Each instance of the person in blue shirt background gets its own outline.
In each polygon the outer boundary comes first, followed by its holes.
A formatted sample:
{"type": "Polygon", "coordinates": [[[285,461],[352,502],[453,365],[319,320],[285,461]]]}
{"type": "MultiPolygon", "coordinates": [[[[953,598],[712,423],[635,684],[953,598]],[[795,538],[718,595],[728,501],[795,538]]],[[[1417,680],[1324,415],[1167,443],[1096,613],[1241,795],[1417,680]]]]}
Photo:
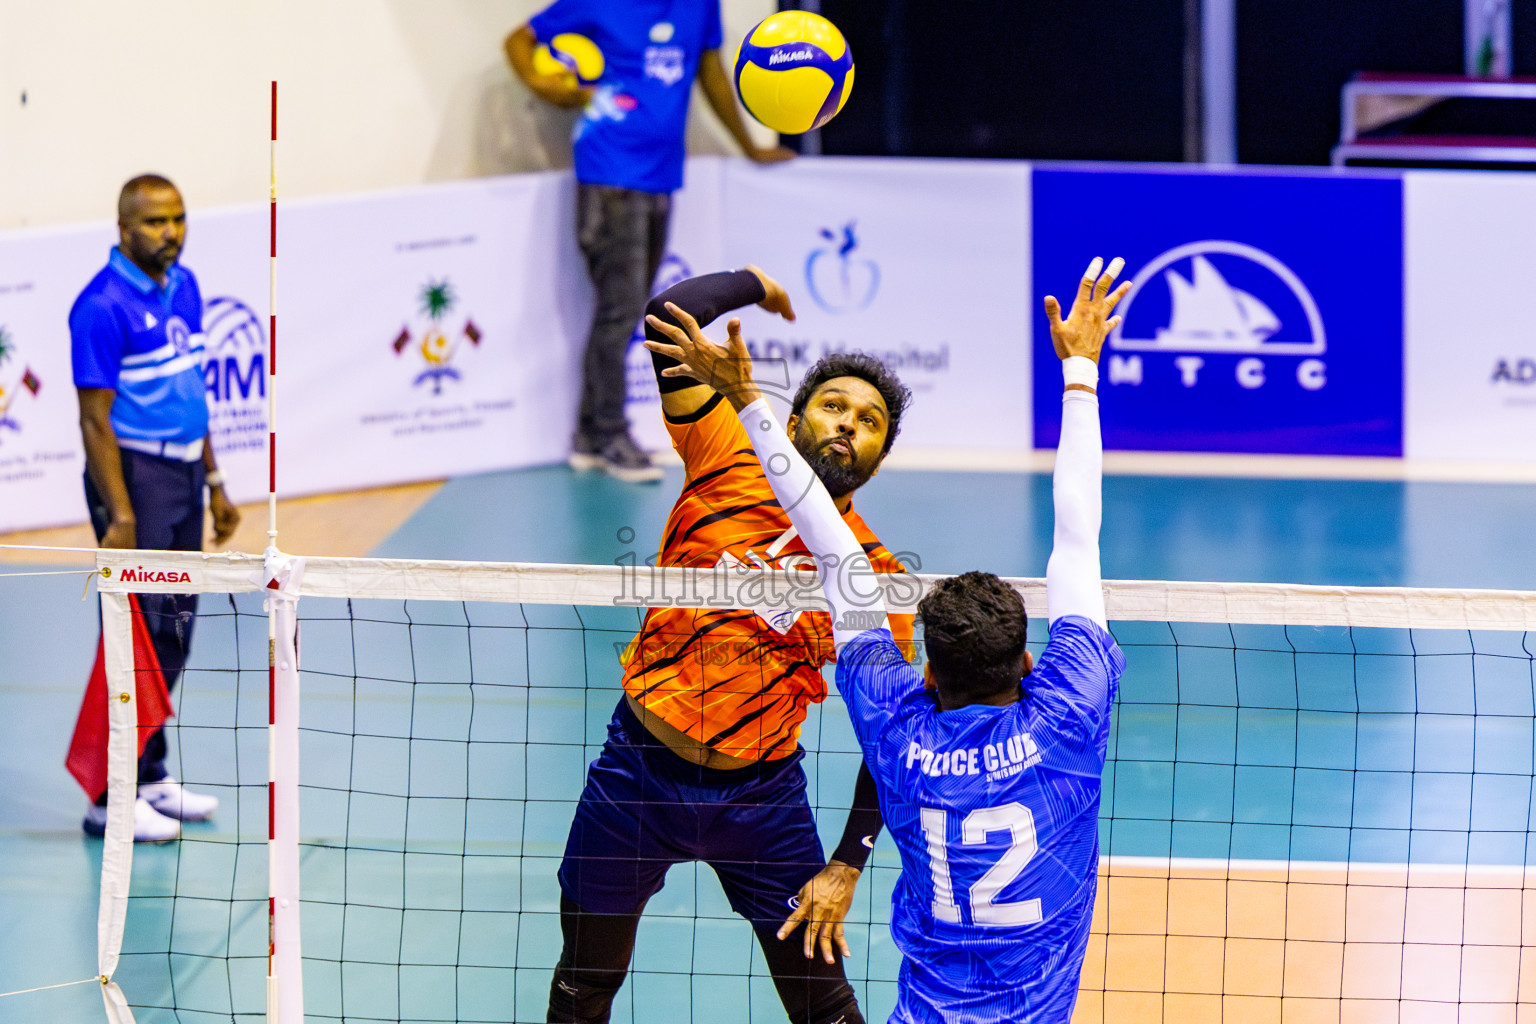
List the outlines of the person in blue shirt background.
{"type": "MultiPolygon", "coordinates": [[[[82,291],[69,313],[73,368],[86,461],[85,493],[93,527],[101,547],[201,551],[204,520],[203,488],[207,486],[216,544],[229,539],[241,517],[227,496],[207,437],[209,419],[203,369],[202,301],[195,276],[178,262],[186,237],[185,211],[181,196],[169,179],[143,174],[124,184],[118,203],[119,244],[111,250],[107,264],[82,291]]],[[[204,820],[216,811],[217,798],[187,790],[167,773],[164,730],[149,738],[139,763],[139,787],[135,810],[135,840],[164,841],[179,836],[179,820],[204,820]]],[[[139,601],[169,688],[175,685],[184,664],[197,604],[196,595],[143,595],[139,601]]],[[[89,809],[82,827],[99,836],[106,826],[105,796],[89,809]]]]}
{"type": "Polygon", "coordinates": [[[867,556],[755,384],[738,320],[728,323],[729,346],[712,343],[685,312],[670,306],[682,327],[653,322],[672,342],[646,342],[650,350],[680,363],[665,372],[711,384],[735,407],[776,497],[815,556],[833,622],[838,686],[878,789],[881,811],[901,856],[902,870],[892,897],[891,935],[903,955],[892,1021],[904,1024],[990,1024],[997,1021],[1069,1023],[1076,1000],[1097,888],[1099,807],[1112,703],[1126,660],[1108,630],[1099,554],[1102,460],[1097,397],[1097,361],[1104,339],[1120,320],[1108,316],[1130,286],[1110,291],[1123,263],[1091,262],[1066,321],[1054,297],[1045,298],[1054,347],[1064,366],[1063,420],[1053,482],[1055,533],[1046,575],[1049,640],[1037,665],[1026,648],[1027,613],[1019,592],[992,574],[972,572],[935,583],[919,604],[927,661],[922,674],[906,662],[892,639],[880,591],[867,556]]]}
{"type": "Polygon", "coordinates": [[[696,75],[712,110],[749,158],[759,163],[777,163],[795,155],[785,147],[757,147],[745,129],[719,50],[722,34],[719,0],[558,0],[508,35],[504,48],[514,72],[536,95],[559,107],[584,109],[574,130],[573,151],[577,189],[577,234],[596,293],[596,308],[583,363],[583,386],[570,463],[576,469],[599,469],[628,482],[658,481],[662,474],[631,438],[625,410],[625,356],[665,251],[673,192],[682,186],[687,112],[696,75]],[[604,55],[604,72],[593,88],[578,85],[574,76],[537,74],[532,58],[537,44],[571,32],[590,38],[604,55]]]}

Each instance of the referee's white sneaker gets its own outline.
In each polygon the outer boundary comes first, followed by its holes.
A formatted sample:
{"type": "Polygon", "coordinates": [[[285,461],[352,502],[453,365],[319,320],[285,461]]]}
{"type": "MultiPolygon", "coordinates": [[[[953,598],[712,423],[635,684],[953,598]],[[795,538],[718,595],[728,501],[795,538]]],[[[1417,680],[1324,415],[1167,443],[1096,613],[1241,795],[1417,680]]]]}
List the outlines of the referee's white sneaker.
{"type": "Polygon", "coordinates": [[[159,782],[139,784],[138,795],[141,802],[147,802],[153,810],[166,817],[183,821],[202,821],[211,817],[217,809],[219,801],[217,797],[188,790],[173,777],[168,776],[159,782]]]}
{"type": "MultiPolygon", "coordinates": [[[[179,822],[155,810],[142,796],[134,801],[134,842],[163,843],[178,839],[181,831],[179,822]]],[[[107,819],[107,807],[91,805],[82,823],[83,830],[89,835],[100,837],[105,834],[107,819]]]]}

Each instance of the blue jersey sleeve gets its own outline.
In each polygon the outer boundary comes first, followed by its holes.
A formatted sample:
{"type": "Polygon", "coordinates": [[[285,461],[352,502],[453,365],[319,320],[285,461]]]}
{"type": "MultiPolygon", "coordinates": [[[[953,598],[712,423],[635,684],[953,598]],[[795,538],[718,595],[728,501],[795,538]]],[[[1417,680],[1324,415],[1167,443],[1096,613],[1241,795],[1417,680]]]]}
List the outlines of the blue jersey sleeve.
{"type": "Polygon", "coordinates": [[[723,41],[722,20],[720,5],[716,0],[709,0],[703,47],[704,51],[720,49],[723,41]]]}
{"type": "Polygon", "coordinates": [[[72,309],[69,317],[74,385],[78,388],[116,389],[126,341],[110,303],[98,294],[82,298],[72,309]]]}
{"type": "Polygon", "coordinates": [[[184,317],[187,321],[189,329],[194,333],[201,334],[204,330],[202,317],[204,307],[199,284],[194,274],[185,268],[180,268],[185,276],[182,286],[187,289],[184,317]]]}
{"type": "Polygon", "coordinates": [[[903,702],[923,688],[922,676],[904,659],[888,628],[863,632],[838,652],[836,675],[837,686],[848,708],[855,732],[868,760],[884,737],[903,702]]]}
{"type": "Polygon", "coordinates": [[[600,0],[557,0],[528,20],[537,40],[547,43],[557,35],[568,31],[590,36],[600,0]]]}
{"type": "Polygon", "coordinates": [[[1107,721],[1119,680],[1125,666],[1124,655],[1107,630],[1087,618],[1072,615],[1062,617],[1051,624],[1050,638],[1038,664],[1024,681],[1027,698],[1040,715],[1052,723],[1059,734],[1083,739],[1098,736],[1107,721]]]}

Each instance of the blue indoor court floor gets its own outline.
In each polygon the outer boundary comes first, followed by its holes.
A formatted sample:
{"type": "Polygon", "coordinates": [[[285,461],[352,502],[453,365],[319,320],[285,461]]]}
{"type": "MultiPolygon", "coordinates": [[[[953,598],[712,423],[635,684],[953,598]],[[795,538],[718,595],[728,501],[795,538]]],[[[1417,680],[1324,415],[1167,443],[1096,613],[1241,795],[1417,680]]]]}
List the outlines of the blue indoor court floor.
{"type": "MultiPolygon", "coordinates": [[[[306,990],[310,1020],[539,1020],[559,939],[553,876],[574,801],[619,689],[613,651],[637,622],[631,610],[445,606],[304,600],[306,990]]],[[[1106,778],[1103,837],[1110,853],[1130,857],[1522,867],[1530,862],[1534,644],[1519,633],[1116,625],[1129,659],[1106,778]]],[[[1536,590],[1535,485],[1112,476],[1105,478],[1103,568],[1105,577],[1536,590]]],[[[258,602],[205,597],[177,719],[180,774],[224,798],[216,821],[189,827],[183,843],[135,850],[135,890],[120,981],[136,1006],[139,1021],[255,1021],[265,963],[265,620],[258,602]]],[[[86,573],[10,576],[63,567],[0,565],[0,866],[0,993],[93,976],[100,844],[80,835],[84,799],[61,765],[97,634],[94,600],[81,601],[86,573]]],[[[393,557],[605,564],[652,553],[683,476],[673,468],[660,486],[637,487],[553,467],[452,480],[370,554],[393,557]]],[[[870,483],[855,505],[891,549],[915,554],[923,572],[1042,576],[1052,534],[1049,476],[889,470],[870,483]]],[[[783,1020],[747,928],[731,916],[709,871],[677,867],[649,909],[615,1021],[783,1020]]],[[[851,962],[869,1020],[884,1020],[893,1000],[896,956],[883,924],[897,859],[883,839],[850,919],[851,962]]],[[[840,703],[831,699],[807,720],[807,769],[824,839],[835,842],[858,760],[840,703]]],[[[0,1023],[102,1020],[94,984],[0,998],[0,1023]]]]}

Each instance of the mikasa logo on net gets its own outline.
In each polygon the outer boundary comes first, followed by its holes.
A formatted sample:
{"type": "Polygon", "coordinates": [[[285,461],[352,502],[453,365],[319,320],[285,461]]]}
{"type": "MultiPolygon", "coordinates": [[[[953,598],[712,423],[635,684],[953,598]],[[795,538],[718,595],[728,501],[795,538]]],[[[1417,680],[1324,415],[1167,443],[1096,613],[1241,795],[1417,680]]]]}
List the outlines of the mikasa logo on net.
{"type": "MultiPolygon", "coordinates": [[[[176,570],[157,570],[140,566],[122,569],[118,575],[118,581],[122,583],[192,583],[189,572],[176,570]]],[[[103,577],[110,578],[113,570],[109,567],[102,570],[103,577]]]]}

